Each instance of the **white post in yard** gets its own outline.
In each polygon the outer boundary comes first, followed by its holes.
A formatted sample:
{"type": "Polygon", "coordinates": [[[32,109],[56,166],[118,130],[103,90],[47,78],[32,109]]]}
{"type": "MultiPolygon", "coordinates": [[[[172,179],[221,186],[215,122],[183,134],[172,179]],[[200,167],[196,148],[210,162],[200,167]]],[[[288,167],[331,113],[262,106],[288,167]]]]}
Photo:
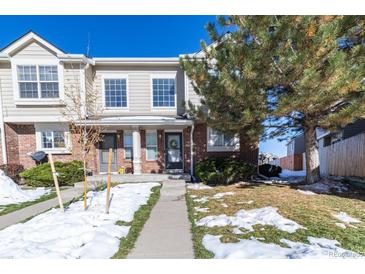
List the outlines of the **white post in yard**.
{"type": "Polygon", "coordinates": [[[133,135],[133,168],[134,172],[133,173],[137,175],[141,174],[141,169],[142,171],[141,164],[141,139],[140,132],[138,127],[134,127],[133,130],[132,137],[133,135]]]}

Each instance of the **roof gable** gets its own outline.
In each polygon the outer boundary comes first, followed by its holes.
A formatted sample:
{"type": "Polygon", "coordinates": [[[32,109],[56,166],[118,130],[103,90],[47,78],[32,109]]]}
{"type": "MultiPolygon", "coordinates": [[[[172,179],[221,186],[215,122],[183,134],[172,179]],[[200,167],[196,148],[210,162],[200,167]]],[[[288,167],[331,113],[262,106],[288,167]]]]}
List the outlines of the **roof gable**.
{"type": "Polygon", "coordinates": [[[51,43],[44,39],[39,35],[31,31],[30,31],[14,41],[9,44],[0,51],[1,54],[4,54],[10,56],[27,46],[35,42],[36,43],[47,49],[56,55],[60,54],[61,55],[65,54],[65,52],[55,46],[51,43]]]}

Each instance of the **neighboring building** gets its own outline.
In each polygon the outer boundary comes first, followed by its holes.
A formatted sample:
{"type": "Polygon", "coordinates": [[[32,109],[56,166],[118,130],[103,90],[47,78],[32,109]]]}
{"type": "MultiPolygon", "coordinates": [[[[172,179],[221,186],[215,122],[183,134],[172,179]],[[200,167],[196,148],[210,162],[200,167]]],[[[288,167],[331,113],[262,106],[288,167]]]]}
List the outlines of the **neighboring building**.
{"type": "Polygon", "coordinates": [[[29,32],[10,44],[0,51],[0,100],[1,162],[21,164],[26,168],[36,165],[28,154],[40,150],[54,154],[55,160],[64,161],[79,159],[80,151],[78,144],[72,136],[66,119],[61,113],[67,103],[64,91],[80,92],[83,102],[87,105],[86,90],[94,89],[101,93],[98,104],[104,108],[101,119],[88,119],[87,124],[101,124],[104,130],[104,140],[91,152],[93,156],[89,166],[95,173],[106,172],[107,155],[108,148],[114,148],[113,170],[117,171],[118,167],[123,166],[136,174],[143,173],[160,173],[169,170],[180,172],[190,172],[195,162],[211,156],[226,157],[239,155],[246,160],[256,164],[258,160],[258,149],[243,148],[244,155],[240,155],[239,140],[211,129],[200,123],[195,123],[186,116],[184,102],[190,101],[194,104],[200,104],[200,98],[194,91],[190,81],[180,67],[178,58],[91,58],[81,54],[68,54],[33,32],[29,32]]]}
{"type": "Polygon", "coordinates": [[[350,176],[365,177],[365,119],[360,119],[346,126],[339,130],[331,132],[332,131],[325,131],[321,129],[317,129],[317,136],[319,151],[320,169],[321,175],[350,176]]]}
{"type": "Polygon", "coordinates": [[[304,134],[302,134],[293,138],[288,142],[286,146],[287,148],[287,156],[280,158],[280,166],[284,169],[286,169],[296,171],[303,170],[305,165],[304,155],[305,151],[304,134]]]}
{"type": "Polygon", "coordinates": [[[317,139],[319,144],[319,148],[324,147],[326,147],[341,141],[352,137],[365,132],[365,119],[359,119],[353,123],[348,125],[341,129],[337,131],[326,131],[321,129],[317,129],[317,139]]]}

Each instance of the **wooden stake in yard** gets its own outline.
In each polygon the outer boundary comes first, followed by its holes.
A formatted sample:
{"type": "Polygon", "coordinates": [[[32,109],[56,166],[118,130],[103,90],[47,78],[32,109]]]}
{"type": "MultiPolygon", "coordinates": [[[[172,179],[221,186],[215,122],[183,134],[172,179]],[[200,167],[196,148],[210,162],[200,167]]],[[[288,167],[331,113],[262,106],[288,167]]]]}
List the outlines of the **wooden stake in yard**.
{"type": "Polygon", "coordinates": [[[60,192],[60,190],[57,176],[53,160],[52,154],[50,153],[49,152],[48,156],[51,167],[52,174],[56,190],[56,191],[58,198],[60,208],[63,213],[64,211],[64,209],[62,199],[60,192]]]}
{"type": "Polygon", "coordinates": [[[111,181],[112,165],[112,159],[113,153],[112,148],[109,149],[108,166],[107,183],[106,203],[106,213],[109,214],[110,198],[110,185],[111,181]]]}
{"type": "Polygon", "coordinates": [[[83,163],[84,179],[84,190],[83,188],[84,192],[83,198],[84,206],[84,210],[88,209],[87,208],[87,187],[88,189],[87,184],[87,175],[85,161],[83,163]]]}

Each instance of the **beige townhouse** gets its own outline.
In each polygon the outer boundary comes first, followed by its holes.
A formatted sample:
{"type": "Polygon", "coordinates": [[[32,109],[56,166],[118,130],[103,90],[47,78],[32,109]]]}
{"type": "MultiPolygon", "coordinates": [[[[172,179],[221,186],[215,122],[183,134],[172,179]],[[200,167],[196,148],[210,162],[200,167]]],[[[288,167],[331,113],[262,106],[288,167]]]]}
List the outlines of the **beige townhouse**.
{"type": "Polygon", "coordinates": [[[88,165],[95,174],[106,172],[107,151],[113,147],[113,170],[117,171],[122,166],[134,174],[149,173],[180,172],[191,173],[195,162],[211,156],[220,157],[240,156],[253,163],[257,163],[258,149],[240,146],[238,138],[225,135],[192,120],[186,115],[185,102],[200,104],[200,98],[194,91],[190,81],[180,67],[178,57],[168,58],[93,58],[80,54],[68,54],[34,32],[29,32],[0,50],[0,120],[1,142],[0,162],[22,164],[26,169],[36,164],[29,155],[36,151],[51,152],[57,161],[67,161],[79,158],[79,147],[72,135],[68,121],[62,111],[69,102],[65,93],[70,91],[79,92],[87,108],[87,91],[93,89],[99,94],[97,103],[102,111],[100,117],[89,117],[86,121],[86,125],[99,124],[103,129],[103,139],[92,152],[92,160],[88,165]]]}

